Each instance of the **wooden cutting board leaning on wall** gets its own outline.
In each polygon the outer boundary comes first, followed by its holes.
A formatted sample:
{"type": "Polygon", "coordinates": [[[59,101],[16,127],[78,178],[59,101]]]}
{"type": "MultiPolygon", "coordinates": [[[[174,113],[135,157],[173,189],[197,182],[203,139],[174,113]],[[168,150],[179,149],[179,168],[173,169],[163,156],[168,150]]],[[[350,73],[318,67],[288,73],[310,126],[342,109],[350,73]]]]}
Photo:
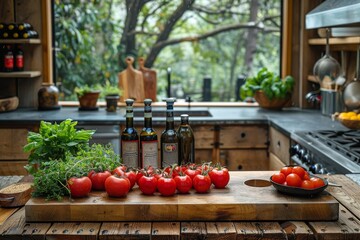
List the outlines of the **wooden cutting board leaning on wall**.
{"type": "Polygon", "coordinates": [[[121,97],[120,96],[120,101],[124,101],[124,100],[129,98],[134,99],[135,102],[143,102],[145,98],[144,89],[144,85],[143,76],[142,72],[133,68],[134,57],[127,57],[125,61],[126,61],[127,65],[127,68],[118,74],[118,84],[119,88],[123,90],[123,93],[121,97]]]}
{"type": "Polygon", "coordinates": [[[157,75],[156,71],[145,67],[144,65],[145,61],[144,58],[140,57],[138,61],[139,63],[139,69],[143,74],[144,85],[145,93],[145,98],[153,99],[151,100],[154,102],[156,102],[157,87],[157,75]]]}

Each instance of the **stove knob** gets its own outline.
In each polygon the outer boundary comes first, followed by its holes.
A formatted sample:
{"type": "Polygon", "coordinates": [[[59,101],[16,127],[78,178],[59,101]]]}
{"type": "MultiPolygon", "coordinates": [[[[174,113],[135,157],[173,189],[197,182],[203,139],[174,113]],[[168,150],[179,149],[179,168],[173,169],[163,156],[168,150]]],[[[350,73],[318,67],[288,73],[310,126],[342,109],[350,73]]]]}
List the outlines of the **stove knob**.
{"type": "Polygon", "coordinates": [[[299,159],[303,162],[304,162],[304,157],[306,153],[306,150],[302,148],[298,151],[298,155],[297,153],[299,159]]]}
{"type": "Polygon", "coordinates": [[[303,163],[310,163],[311,162],[311,158],[309,153],[307,151],[302,157],[302,159],[301,159],[303,163]]]}
{"type": "Polygon", "coordinates": [[[320,172],[323,168],[321,164],[320,163],[316,163],[315,165],[314,163],[314,173],[317,173],[315,174],[319,173],[320,173],[320,172]]]}
{"type": "Polygon", "coordinates": [[[290,152],[290,156],[292,156],[297,155],[300,149],[300,145],[299,144],[295,144],[291,146],[289,152],[290,152]]]}

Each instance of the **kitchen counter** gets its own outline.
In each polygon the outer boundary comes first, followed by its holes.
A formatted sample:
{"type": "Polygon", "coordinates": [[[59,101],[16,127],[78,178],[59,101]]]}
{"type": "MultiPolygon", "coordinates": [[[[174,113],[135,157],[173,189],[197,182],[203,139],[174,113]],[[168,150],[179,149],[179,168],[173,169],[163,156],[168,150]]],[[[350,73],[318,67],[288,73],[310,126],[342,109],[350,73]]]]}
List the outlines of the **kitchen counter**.
{"type": "Polygon", "coordinates": [[[188,239],[272,239],[360,239],[360,209],[358,204],[360,201],[360,186],[344,175],[330,175],[328,181],[341,185],[343,188],[328,187],[327,190],[340,203],[339,210],[339,219],[335,221],[262,221],[227,221],[207,222],[203,221],[191,222],[97,222],[58,222],[55,220],[49,223],[39,222],[25,222],[25,208],[11,209],[6,209],[0,208],[0,239],[95,239],[188,239]],[[14,213],[8,218],[9,212],[14,213]]]}
{"type": "MultiPolygon", "coordinates": [[[[344,130],[348,129],[336,121],[332,121],[330,117],[321,115],[320,111],[316,110],[307,110],[295,108],[290,108],[279,111],[268,110],[257,107],[191,107],[190,110],[186,107],[178,107],[174,106],[174,111],[188,112],[190,116],[190,124],[270,124],[288,136],[295,131],[330,129],[337,130],[344,130]],[[212,116],[193,116],[192,112],[196,113],[200,111],[207,111],[212,116]]],[[[0,113],[0,125],[33,124],[38,124],[41,120],[53,122],[59,122],[69,118],[78,121],[79,125],[104,125],[125,124],[125,108],[123,107],[116,112],[107,112],[103,107],[96,111],[80,111],[75,107],[63,107],[59,110],[47,111],[39,111],[30,108],[20,109],[13,112],[0,113]]],[[[153,125],[164,125],[165,117],[156,117],[154,113],[165,112],[165,107],[153,107],[153,125]]],[[[143,117],[134,117],[134,123],[143,124],[143,117]]],[[[175,117],[176,122],[180,122],[180,117],[175,117]]],[[[143,109],[135,108],[135,111],[143,109]]]]}

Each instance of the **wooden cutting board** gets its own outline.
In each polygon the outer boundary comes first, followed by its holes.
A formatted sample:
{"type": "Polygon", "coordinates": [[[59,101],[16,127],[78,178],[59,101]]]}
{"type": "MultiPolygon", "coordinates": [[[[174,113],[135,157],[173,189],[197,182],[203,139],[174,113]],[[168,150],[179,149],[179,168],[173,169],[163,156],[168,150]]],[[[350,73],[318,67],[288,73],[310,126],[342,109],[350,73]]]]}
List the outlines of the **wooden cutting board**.
{"type": "Polygon", "coordinates": [[[277,192],[273,186],[261,187],[248,186],[244,182],[251,179],[261,179],[268,180],[273,172],[261,171],[231,172],[231,179],[226,189],[211,189],[209,193],[203,194],[193,192],[183,195],[177,194],[171,197],[163,197],[158,194],[151,196],[144,196],[137,187],[124,198],[109,198],[105,192],[92,192],[88,198],[57,201],[47,201],[43,198],[31,198],[25,206],[26,221],[33,222],[38,222],[65,221],[230,221],[260,221],[274,221],[291,220],[298,221],[337,220],[339,215],[339,203],[326,191],[313,198],[302,198],[285,195],[277,192]]]}
{"type": "Polygon", "coordinates": [[[127,57],[125,61],[126,61],[127,65],[127,68],[118,74],[118,84],[119,88],[123,90],[123,93],[121,97],[120,96],[120,101],[124,101],[129,98],[134,99],[135,102],[143,102],[145,98],[144,87],[143,77],[142,72],[133,68],[134,57],[127,57]]]}
{"type": "Polygon", "coordinates": [[[145,98],[153,99],[151,100],[154,102],[156,102],[157,89],[157,75],[156,71],[145,67],[144,65],[145,61],[144,58],[140,57],[138,62],[139,64],[139,69],[142,73],[143,75],[145,94],[145,98]]]}

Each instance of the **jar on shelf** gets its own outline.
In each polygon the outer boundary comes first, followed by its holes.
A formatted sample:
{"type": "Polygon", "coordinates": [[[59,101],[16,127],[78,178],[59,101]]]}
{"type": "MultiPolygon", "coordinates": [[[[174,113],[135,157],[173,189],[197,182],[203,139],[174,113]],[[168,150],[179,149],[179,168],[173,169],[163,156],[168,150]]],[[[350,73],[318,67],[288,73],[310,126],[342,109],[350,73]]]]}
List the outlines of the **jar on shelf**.
{"type": "Polygon", "coordinates": [[[58,88],[54,85],[50,83],[43,83],[41,88],[39,89],[38,94],[38,109],[41,110],[56,110],[61,108],[61,107],[58,103],[59,96],[59,92],[58,88]]]}

